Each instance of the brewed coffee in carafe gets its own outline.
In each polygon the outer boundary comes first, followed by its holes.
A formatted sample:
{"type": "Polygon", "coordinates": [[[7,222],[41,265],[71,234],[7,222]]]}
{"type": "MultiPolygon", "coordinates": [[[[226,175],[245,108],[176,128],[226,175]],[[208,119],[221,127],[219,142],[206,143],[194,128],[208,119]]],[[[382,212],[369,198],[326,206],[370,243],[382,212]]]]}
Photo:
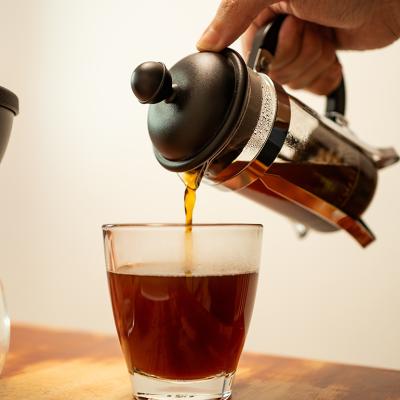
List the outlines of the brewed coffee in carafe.
{"type": "Polygon", "coordinates": [[[148,128],[157,160],[166,169],[180,173],[203,170],[205,181],[219,188],[228,189],[279,212],[297,223],[318,231],[327,232],[342,229],[355,238],[363,247],[374,241],[374,235],[360,218],[371,202],[376,190],[378,170],[399,161],[393,148],[378,149],[364,144],[352,133],[344,116],[345,106],[345,91],[344,82],[328,97],[326,113],[323,117],[286,92],[282,87],[267,76],[267,66],[275,51],[279,29],[284,17],[257,33],[247,66],[238,53],[228,48],[220,53],[203,52],[190,55],[180,61],[169,70],[160,62],[145,62],[135,69],[131,83],[133,91],[141,103],[151,103],[148,113],[148,128]]]}
{"type": "Polygon", "coordinates": [[[250,163],[237,160],[244,149],[239,139],[237,147],[232,145],[228,151],[224,150],[219,157],[215,158],[207,173],[210,180],[222,182],[225,186],[234,188],[239,194],[247,197],[315,230],[322,231],[334,231],[338,227],[316,214],[318,207],[322,208],[327,204],[342,211],[355,220],[360,218],[372,200],[377,185],[377,169],[372,160],[347,141],[336,135],[330,128],[330,121],[321,121],[317,115],[308,109],[304,113],[304,105],[294,98],[290,98],[289,103],[293,111],[287,135],[279,153],[271,165],[269,161],[270,153],[262,149],[250,163]]]}

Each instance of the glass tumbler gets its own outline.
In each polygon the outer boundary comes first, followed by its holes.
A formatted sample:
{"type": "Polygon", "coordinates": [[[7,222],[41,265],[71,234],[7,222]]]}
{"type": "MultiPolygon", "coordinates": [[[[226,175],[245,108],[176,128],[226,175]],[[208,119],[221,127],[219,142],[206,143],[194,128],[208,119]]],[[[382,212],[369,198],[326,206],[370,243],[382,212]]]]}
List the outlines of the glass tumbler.
{"type": "Polygon", "coordinates": [[[131,379],[133,395],[136,399],[226,399],[231,396],[233,380],[249,326],[255,297],[260,260],[262,233],[262,225],[226,224],[194,224],[190,230],[184,225],[172,224],[151,224],[147,225],[103,225],[105,254],[109,286],[116,328],[131,379]]]}
{"type": "Polygon", "coordinates": [[[6,308],[4,292],[3,287],[0,280],[0,374],[1,374],[5,361],[9,346],[10,332],[10,321],[7,312],[6,308]]]}

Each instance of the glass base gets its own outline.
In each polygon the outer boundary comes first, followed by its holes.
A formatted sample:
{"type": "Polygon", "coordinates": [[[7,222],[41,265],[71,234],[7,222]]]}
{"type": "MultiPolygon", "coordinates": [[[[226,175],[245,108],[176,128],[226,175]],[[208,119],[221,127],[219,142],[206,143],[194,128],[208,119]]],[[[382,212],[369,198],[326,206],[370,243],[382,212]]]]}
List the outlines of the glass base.
{"type": "Polygon", "coordinates": [[[178,399],[182,400],[186,399],[197,400],[227,399],[231,396],[232,390],[232,385],[235,373],[234,372],[227,374],[214,376],[202,379],[190,380],[171,380],[159,378],[153,376],[147,375],[142,372],[135,372],[130,375],[133,393],[134,398],[138,400],[167,400],[178,399]]]}

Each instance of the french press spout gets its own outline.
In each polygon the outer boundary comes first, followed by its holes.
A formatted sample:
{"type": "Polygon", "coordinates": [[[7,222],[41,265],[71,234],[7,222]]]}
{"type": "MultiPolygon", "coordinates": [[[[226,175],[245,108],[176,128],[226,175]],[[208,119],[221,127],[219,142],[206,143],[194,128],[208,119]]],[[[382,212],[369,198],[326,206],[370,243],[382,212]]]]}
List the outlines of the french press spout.
{"type": "Polygon", "coordinates": [[[256,37],[247,65],[238,53],[227,48],[220,53],[202,52],[187,56],[168,70],[163,63],[147,62],[137,67],[132,76],[131,87],[141,103],[149,103],[148,118],[148,129],[156,158],[162,166],[171,171],[180,172],[203,169],[206,181],[220,188],[232,190],[288,217],[301,226],[323,232],[329,232],[342,229],[355,238],[363,247],[374,241],[374,235],[360,218],[372,200],[376,187],[378,170],[396,162],[399,158],[394,149],[376,149],[361,142],[351,131],[345,118],[345,86],[343,80],[335,91],[328,96],[326,115],[320,115],[288,93],[277,83],[267,77],[268,65],[275,52],[279,30],[285,16],[279,16],[272,24],[260,30],[256,37]]]}

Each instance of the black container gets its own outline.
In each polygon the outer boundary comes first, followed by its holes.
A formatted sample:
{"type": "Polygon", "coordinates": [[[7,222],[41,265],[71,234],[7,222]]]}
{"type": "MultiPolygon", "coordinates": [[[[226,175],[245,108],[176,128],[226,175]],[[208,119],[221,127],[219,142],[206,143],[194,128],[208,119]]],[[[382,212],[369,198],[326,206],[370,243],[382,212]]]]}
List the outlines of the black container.
{"type": "Polygon", "coordinates": [[[0,161],[1,161],[5,152],[9,139],[12,127],[14,115],[15,116],[19,113],[19,102],[17,96],[6,88],[0,86],[0,161]]]}

